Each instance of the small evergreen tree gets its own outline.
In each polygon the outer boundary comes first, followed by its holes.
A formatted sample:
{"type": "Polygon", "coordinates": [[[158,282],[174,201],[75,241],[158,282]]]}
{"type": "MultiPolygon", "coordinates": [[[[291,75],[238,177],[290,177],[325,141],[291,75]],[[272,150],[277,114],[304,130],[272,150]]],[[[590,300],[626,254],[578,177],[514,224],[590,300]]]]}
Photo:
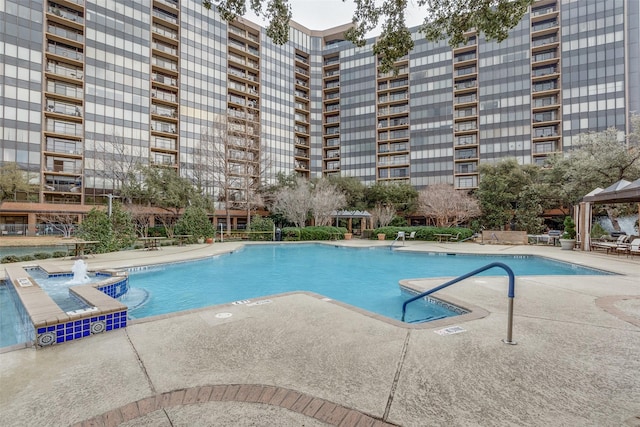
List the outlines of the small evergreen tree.
{"type": "Polygon", "coordinates": [[[87,213],[79,227],[77,234],[81,239],[90,240],[100,242],[95,245],[95,251],[98,253],[110,252],[113,239],[113,228],[106,212],[95,208],[87,213]]]}
{"type": "Polygon", "coordinates": [[[568,239],[574,239],[576,238],[576,234],[575,223],[572,218],[573,217],[567,216],[566,216],[564,220],[564,229],[563,238],[568,239]]]}
{"type": "Polygon", "coordinates": [[[213,237],[215,230],[204,208],[194,206],[190,206],[185,209],[184,213],[177,222],[174,230],[176,234],[192,235],[194,240],[201,238],[213,237]]]}
{"type": "Polygon", "coordinates": [[[133,223],[130,214],[122,209],[121,203],[114,203],[112,207],[112,214],[110,218],[105,211],[94,208],[85,216],[77,234],[81,239],[99,241],[95,248],[97,253],[102,253],[116,251],[129,247],[135,242],[135,235],[133,223]]]}
{"type": "Polygon", "coordinates": [[[123,205],[118,202],[114,202],[112,206],[112,213],[110,220],[113,231],[113,238],[111,248],[111,250],[115,251],[127,248],[133,245],[136,239],[135,228],[131,213],[123,209],[123,205]]]}
{"type": "Polygon", "coordinates": [[[267,232],[272,233],[274,229],[274,221],[270,218],[264,218],[259,215],[255,215],[252,219],[250,224],[249,231],[258,232],[265,232],[262,234],[252,234],[250,238],[253,240],[272,240],[272,234],[267,234],[267,232]]]}

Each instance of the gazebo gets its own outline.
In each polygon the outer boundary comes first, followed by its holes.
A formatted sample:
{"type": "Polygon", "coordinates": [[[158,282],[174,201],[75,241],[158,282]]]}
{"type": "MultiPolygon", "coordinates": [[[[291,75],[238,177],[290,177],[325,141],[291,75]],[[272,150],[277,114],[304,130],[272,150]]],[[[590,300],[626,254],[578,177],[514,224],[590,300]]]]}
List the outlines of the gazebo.
{"type": "Polygon", "coordinates": [[[592,223],[592,204],[599,204],[632,203],[638,203],[638,215],[640,220],[640,178],[632,182],[625,180],[621,180],[604,189],[596,188],[584,197],[578,206],[576,214],[577,220],[577,230],[581,243],[581,249],[585,251],[590,251],[590,234],[592,223]]]}
{"type": "Polygon", "coordinates": [[[338,227],[340,219],[348,219],[348,224],[347,228],[349,232],[352,232],[352,225],[353,219],[361,219],[361,231],[367,230],[367,225],[372,226],[371,221],[371,214],[366,211],[352,210],[354,211],[342,210],[339,211],[334,211],[331,216],[335,218],[336,227],[337,225],[338,227]]]}

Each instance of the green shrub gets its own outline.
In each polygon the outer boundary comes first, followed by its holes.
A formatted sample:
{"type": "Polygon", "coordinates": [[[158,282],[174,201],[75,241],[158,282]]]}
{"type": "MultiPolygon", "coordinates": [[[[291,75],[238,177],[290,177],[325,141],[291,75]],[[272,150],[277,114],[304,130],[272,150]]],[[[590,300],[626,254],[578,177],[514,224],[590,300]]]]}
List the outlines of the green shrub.
{"type": "Polygon", "coordinates": [[[38,259],[45,259],[50,258],[52,257],[50,253],[42,252],[38,252],[32,255],[35,257],[33,258],[38,259]]]}
{"type": "Polygon", "coordinates": [[[20,257],[19,256],[20,261],[32,261],[36,259],[33,255],[29,254],[25,255],[24,255],[20,257]]]}
{"type": "Polygon", "coordinates": [[[209,238],[214,236],[215,231],[213,225],[209,219],[207,213],[202,207],[190,206],[185,209],[183,214],[177,222],[174,229],[176,235],[191,235],[190,241],[194,242],[201,238],[209,238]]]}
{"type": "Polygon", "coordinates": [[[282,228],[282,239],[286,241],[312,241],[338,239],[344,239],[344,235],[347,231],[346,227],[323,226],[310,226],[302,228],[290,227],[282,228]]]}
{"type": "Polygon", "coordinates": [[[408,226],[408,222],[406,218],[398,216],[395,216],[388,225],[388,226],[395,227],[404,227],[408,226]]]}
{"type": "Polygon", "coordinates": [[[0,261],[2,263],[10,263],[17,262],[21,261],[19,257],[14,255],[6,255],[8,256],[4,256],[0,261]]]}
{"type": "Polygon", "coordinates": [[[598,223],[594,223],[591,229],[590,236],[593,238],[600,238],[608,234],[606,230],[598,223]]]}
{"type": "Polygon", "coordinates": [[[166,228],[163,226],[156,226],[152,227],[148,227],[147,233],[148,237],[167,237],[166,228]]]}
{"type": "Polygon", "coordinates": [[[259,215],[255,215],[251,220],[251,224],[247,231],[256,232],[261,232],[255,234],[250,232],[249,238],[253,241],[269,241],[273,239],[274,223],[272,219],[268,218],[264,218],[259,215]]]}
{"type": "Polygon", "coordinates": [[[53,258],[62,258],[67,256],[67,252],[65,251],[54,251],[52,255],[53,258]]]}

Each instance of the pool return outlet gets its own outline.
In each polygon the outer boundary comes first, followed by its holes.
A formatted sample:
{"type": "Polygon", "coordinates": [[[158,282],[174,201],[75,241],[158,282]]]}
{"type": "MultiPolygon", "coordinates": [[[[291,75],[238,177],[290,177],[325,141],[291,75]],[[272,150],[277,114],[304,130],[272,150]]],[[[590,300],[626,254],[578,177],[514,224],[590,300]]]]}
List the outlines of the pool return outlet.
{"type": "Polygon", "coordinates": [[[507,336],[506,340],[502,340],[505,344],[516,345],[517,343],[512,340],[513,316],[513,302],[515,294],[515,276],[513,270],[505,264],[500,262],[495,262],[486,265],[434,288],[417,295],[404,302],[402,308],[402,317],[401,319],[404,323],[407,304],[425,297],[440,290],[473,276],[495,267],[501,268],[506,271],[509,278],[508,303],[508,315],[507,336]]]}

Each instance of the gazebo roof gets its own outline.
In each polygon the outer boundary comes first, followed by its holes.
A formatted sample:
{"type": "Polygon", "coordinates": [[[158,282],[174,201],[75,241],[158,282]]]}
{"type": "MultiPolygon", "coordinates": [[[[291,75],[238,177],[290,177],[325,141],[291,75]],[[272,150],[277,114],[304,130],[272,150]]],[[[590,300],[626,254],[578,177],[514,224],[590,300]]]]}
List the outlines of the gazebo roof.
{"type": "Polygon", "coordinates": [[[587,195],[582,200],[583,202],[600,203],[619,203],[640,202],[640,179],[630,182],[623,179],[600,191],[594,190],[587,195]]]}
{"type": "Polygon", "coordinates": [[[332,215],[333,217],[348,218],[367,218],[372,217],[370,213],[366,211],[355,210],[351,211],[345,210],[342,210],[338,211],[333,211],[332,215]]]}

